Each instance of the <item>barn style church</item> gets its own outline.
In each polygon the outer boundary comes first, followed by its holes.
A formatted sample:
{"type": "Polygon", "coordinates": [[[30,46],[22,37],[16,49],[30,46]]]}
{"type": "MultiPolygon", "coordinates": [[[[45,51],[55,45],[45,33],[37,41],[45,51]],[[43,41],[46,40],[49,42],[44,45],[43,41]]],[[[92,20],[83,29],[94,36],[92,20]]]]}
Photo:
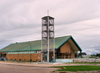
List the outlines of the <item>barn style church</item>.
{"type": "MultiPolygon", "coordinates": [[[[17,43],[13,43],[5,47],[0,50],[0,59],[3,59],[7,61],[28,61],[37,62],[35,61],[41,62],[41,40],[35,40],[37,41],[22,42],[17,43]]],[[[75,52],[81,51],[79,52],[83,51],[82,50],[72,36],[62,36],[64,37],[59,37],[55,38],[55,59],[64,59],[75,58],[75,52]]]]}

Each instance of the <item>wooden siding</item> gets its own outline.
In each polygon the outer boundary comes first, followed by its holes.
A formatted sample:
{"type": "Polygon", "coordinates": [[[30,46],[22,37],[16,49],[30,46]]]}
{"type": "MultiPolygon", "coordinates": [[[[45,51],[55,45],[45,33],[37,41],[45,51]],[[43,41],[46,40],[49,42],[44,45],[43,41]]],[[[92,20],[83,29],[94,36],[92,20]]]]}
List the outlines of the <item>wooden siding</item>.
{"type": "Polygon", "coordinates": [[[71,49],[70,45],[67,41],[60,49],[60,53],[71,53],[72,52],[71,49]]]}
{"type": "Polygon", "coordinates": [[[70,47],[70,44],[67,42],[60,48],[60,53],[66,53],[66,54],[63,54],[61,55],[62,56],[62,58],[74,58],[75,57],[75,51],[70,47]],[[68,53],[68,54],[67,54],[68,53]]]}

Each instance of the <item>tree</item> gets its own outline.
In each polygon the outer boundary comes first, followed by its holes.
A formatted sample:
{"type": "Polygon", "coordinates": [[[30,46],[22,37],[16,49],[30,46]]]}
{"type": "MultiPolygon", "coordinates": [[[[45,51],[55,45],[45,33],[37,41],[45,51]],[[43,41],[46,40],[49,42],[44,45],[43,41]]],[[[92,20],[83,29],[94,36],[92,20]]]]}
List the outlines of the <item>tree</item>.
{"type": "Polygon", "coordinates": [[[97,53],[96,56],[100,58],[100,53],[97,53]]]}

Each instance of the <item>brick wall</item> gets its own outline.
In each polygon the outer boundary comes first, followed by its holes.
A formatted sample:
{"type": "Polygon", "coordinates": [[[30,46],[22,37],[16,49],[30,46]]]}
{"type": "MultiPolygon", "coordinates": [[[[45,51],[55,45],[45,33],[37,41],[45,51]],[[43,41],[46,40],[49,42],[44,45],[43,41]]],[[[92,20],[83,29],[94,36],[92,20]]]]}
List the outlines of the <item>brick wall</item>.
{"type": "Polygon", "coordinates": [[[37,53],[35,54],[31,54],[31,57],[30,54],[7,54],[6,57],[8,60],[17,61],[30,61],[30,59],[34,62],[39,61],[40,63],[41,59],[41,53],[37,53]]]}
{"type": "Polygon", "coordinates": [[[0,52],[0,56],[1,58],[1,54],[0,52]]]}
{"type": "MultiPolygon", "coordinates": [[[[30,54],[7,54],[6,57],[8,60],[17,61],[30,61],[30,60],[34,62],[39,61],[40,63],[41,59],[41,53],[34,53],[36,54],[31,54],[31,57],[30,54]]],[[[75,57],[75,53],[74,55],[75,51],[71,50],[73,49],[71,48],[69,43],[67,41],[60,49],[60,53],[74,53],[72,54],[60,55],[63,57],[65,57],[72,58],[70,57],[74,58],[75,57]]],[[[57,54],[55,54],[55,57],[57,57],[57,54]]],[[[57,50],[54,51],[57,53],[57,50]]]]}

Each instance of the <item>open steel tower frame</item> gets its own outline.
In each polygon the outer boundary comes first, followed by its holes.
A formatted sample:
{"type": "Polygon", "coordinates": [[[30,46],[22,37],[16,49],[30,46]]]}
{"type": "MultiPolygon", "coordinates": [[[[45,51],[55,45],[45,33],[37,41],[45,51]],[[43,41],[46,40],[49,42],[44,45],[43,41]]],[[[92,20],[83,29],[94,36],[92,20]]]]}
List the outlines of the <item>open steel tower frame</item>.
{"type": "Polygon", "coordinates": [[[47,63],[51,62],[55,62],[55,44],[54,31],[54,18],[49,16],[46,16],[42,18],[42,34],[41,47],[41,53],[42,51],[41,60],[43,62],[49,62],[47,63]]]}

